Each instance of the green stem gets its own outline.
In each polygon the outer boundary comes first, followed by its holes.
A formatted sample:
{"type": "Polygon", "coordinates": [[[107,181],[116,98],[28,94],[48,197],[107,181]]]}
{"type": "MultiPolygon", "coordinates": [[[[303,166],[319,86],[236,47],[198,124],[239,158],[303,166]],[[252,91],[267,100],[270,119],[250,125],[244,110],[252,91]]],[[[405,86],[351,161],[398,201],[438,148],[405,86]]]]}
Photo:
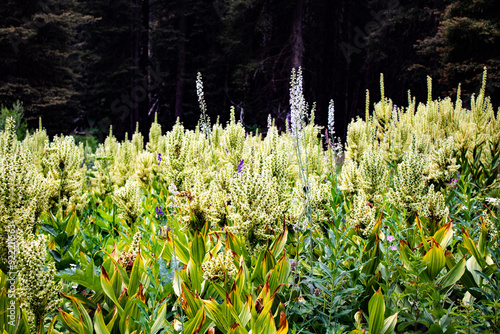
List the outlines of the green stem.
{"type": "Polygon", "coordinates": [[[298,161],[299,167],[299,172],[301,179],[305,196],[305,206],[306,204],[305,214],[310,224],[309,232],[310,242],[310,265],[311,269],[309,273],[309,277],[312,277],[313,265],[313,248],[312,225],[312,219],[310,201],[309,193],[308,170],[307,147],[307,141],[304,134],[304,151],[306,162],[306,167],[304,172],[304,166],[302,160],[299,139],[299,135],[297,132],[295,135],[295,144],[297,152],[298,161]]]}
{"type": "Polygon", "coordinates": [[[62,213],[61,196],[62,189],[63,177],[63,171],[64,170],[60,169],[60,184],[58,196],[58,210],[61,215],[61,220],[62,218],[62,213]]]}
{"type": "MultiPolygon", "coordinates": [[[[182,292],[180,282],[179,274],[177,270],[177,261],[176,257],[175,236],[173,225],[171,226],[172,236],[172,240],[173,250],[172,259],[174,263],[175,267],[174,269],[175,273],[174,275],[176,276],[178,285],[178,290],[180,293],[179,299],[180,303],[180,311],[181,319],[183,318],[182,299],[182,292]]],[[[184,333],[184,323],[182,323],[182,333],[184,333]]],[[[167,236],[168,234],[168,227],[167,229],[167,236]]]]}
{"type": "Polygon", "coordinates": [[[203,121],[205,128],[205,134],[206,134],[208,138],[211,151],[212,159],[216,169],[216,172],[219,173],[217,164],[216,162],[211,139],[211,133],[208,127],[209,127],[208,120],[207,122],[206,112],[204,104],[201,106],[202,112],[203,121]]]}
{"type": "Polygon", "coordinates": [[[113,213],[112,224],[112,228],[113,236],[115,236],[115,223],[116,209],[116,205],[114,201],[113,202],[113,213]]]}

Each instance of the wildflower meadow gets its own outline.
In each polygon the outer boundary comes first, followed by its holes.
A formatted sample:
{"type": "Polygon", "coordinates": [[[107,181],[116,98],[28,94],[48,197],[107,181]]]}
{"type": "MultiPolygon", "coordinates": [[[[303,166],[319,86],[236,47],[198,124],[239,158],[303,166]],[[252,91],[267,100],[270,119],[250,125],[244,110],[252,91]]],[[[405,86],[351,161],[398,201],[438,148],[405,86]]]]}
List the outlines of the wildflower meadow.
{"type": "Polygon", "coordinates": [[[301,69],[291,72],[289,115],[285,132],[279,130],[270,116],[264,133],[247,132],[231,108],[227,125],[208,117],[201,74],[196,83],[200,112],[199,125],[192,131],[179,122],[168,132],[155,120],[146,139],[137,131],[119,142],[111,129],[104,142],[93,147],[70,136],[48,137],[41,120],[39,129],[18,141],[18,122],[9,117],[0,138],[0,333],[154,334],[167,333],[229,334],[344,333],[500,333],[500,116],[485,93],[486,71],[483,75],[482,90],[465,105],[458,90],[457,99],[432,97],[432,80],[428,78],[428,101],[419,104],[409,92],[406,106],[397,106],[385,95],[382,75],[380,100],[373,104],[367,91],[365,116],[351,121],[345,143],[335,136],[335,101],[330,102],[327,129],[315,124],[315,108],[304,99],[301,69]]]}

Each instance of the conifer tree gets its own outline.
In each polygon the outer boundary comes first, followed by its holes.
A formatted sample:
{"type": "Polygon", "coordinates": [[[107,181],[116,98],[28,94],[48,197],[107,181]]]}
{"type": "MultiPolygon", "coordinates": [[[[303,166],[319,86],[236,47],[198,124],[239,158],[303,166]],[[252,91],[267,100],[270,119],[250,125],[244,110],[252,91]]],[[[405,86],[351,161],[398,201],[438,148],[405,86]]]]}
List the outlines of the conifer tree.
{"type": "Polygon", "coordinates": [[[78,66],[78,51],[76,38],[76,28],[93,18],[82,15],[75,0],[33,0],[19,1],[9,0],[1,4],[0,10],[0,104],[11,105],[18,99],[23,103],[25,110],[25,116],[32,127],[38,123],[38,117],[42,117],[44,125],[49,129],[53,129],[59,132],[67,132],[72,131],[82,112],[77,100],[78,92],[76,87],[79,79],[77,72],[78,66]]]}
{"type": "Polygon", "coordinates": [[[500,18],[498,14],[500,10],[500,1],[470,1],[462,0],[453,2],[447,6],[443,14],[439,30],[435,36],[426,39],[419,43],[420,51],[431,59],[438,59],[438,62],[429,62],[425,69],[436,76],[442,86],[442,94],[447,95],[456,93],[458,83],[461,83],[462,95],[467,97],[474,93],[478,94],[484,65],[488,70],[488,80],[486,90],[486,94],[491,96],[494,104],[498,104],[500,88],[500,18]]]}
{"type": "Polygon", "coordinates": [[[196,79],[197,72],[202,72],[208,79],[206,93],[210,99],[209,103],[212,107],[209,112],[223,112],[213,107],[212,96],[216,95],[220,98],[224,99],[224,94],[215,83],[215,77],[224,77],[224,66],[221,66],[218,38],[221,16],[227,10],[222,0],[211,1],[195,0],[177,0],[173,1],[151,0],[151,7],[152,26],[151,33],[151,62],[155,64],[155,70],[160,76],[152,76],[151,103],[155,111],[159,110],[158,116],[161,123],[167,122],[172,125],[178,117],[190,127],[195,126],[199,118],[199,110],[194,83],[196,79]]]}
{"type": "Polygon", "coordinates": [[[142,126],[149,108],[150,86],[149,41],[150,20],[149,9],[149,0],[124,0],[114,1],[90,0],[86,2],[86,13],[97,18],[96,23],[86,28],[83,38],[87,45],[84,51],[84,73],[83,80],[85,85],[82,103],[86,110],[87,125],[97,128],[101,135],[109,132],[109,127],[112,123],[114,134],[121,138],[127,130],[130,134],[135,131],[136,123],[140,121],[142,126]]]}

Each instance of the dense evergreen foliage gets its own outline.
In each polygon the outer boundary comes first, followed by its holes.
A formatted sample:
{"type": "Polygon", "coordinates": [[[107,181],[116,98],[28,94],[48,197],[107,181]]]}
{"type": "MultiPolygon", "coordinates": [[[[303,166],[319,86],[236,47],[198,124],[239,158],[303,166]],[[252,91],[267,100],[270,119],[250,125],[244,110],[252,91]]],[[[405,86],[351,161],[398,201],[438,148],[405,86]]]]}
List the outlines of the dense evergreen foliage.
{"type": "Polygon", "coordinates": [[[500,3],[496,1],[455,1],[446,7],[443,16],[436,34],[420,42],[418,46],[419,51],[427,58],[427,66],[423,67],[424,71],[430,75],[439,78],[440,90],[443,96],[457,93],[457,83],[461,83],[462,92],[468,97],[473,93],[478,94],[480,89],[479,81],[482,67],[486,65],[489,69],[489,82],[487,88],[487,94],[491,95],[494,102],[499,102],[498,91],[500,87],[500,16],[496,13],[500,12],[500,3]]]}
{"type": "Polygon", "coordinates": [[[3,1],[0,10],[0,103],[10,107],[17,99],[24,103],[26,119],[34,121],[29,125],[36,125],[40,116],[44,119],[47,128],[55,132],[59,126],[62,131],[69,132],[75,128],[74,122],[85,112],[79,102],[80,95],[86,93],[80,84],[79,69],[79,45],[75,38],[78,32],[76,28],[93,18],[82,14],[76,1],[62,1],[58,0],[38,1],[30,0],[26,1],[3,1]]]}
{"type": "Polygon", "coordinates": [[[182,0],[168,1],[150,0],[90,1],[31,0],[19,1],[7,0],[0,6],[0,103],[10,108],[17,99],[22,102],[29,128],[37,128],[40,115],[49,134],[65,133],[98,135],[101,140],[113,123],[115,135],[120,138],[135,131],[137,120],[143,133],[149,128],[154,112],[158,113],[159,120],[169,128],[179,116],[187,127],[193,128],[197,121],[197,104],[194,84],[197,71],[204,73],[209,115],[227,120],[230,106],[235,106],[238,117],[248,129],[264,128],[268,113],[276,118],[277,126],[283,130],[288,110],[289,75],[291,68],[302,66],[307,85],[304,89],[308,100],[317,102],[317,121],[325,126],[329,99],[335,100],[338,135],[345,136],[348,121],[364,111],[366,89],[377,92],[379,72],[386,75],[386,88],[398,106],[407,103],[407,89],[421,101],[427,99],[422,84],[430,73],[435,79],[434,94],[441,96],[455,94],[459,83],[464,97],[479,90],[477,83],[484,65],[488,67],[490,76],[487,92],[498,105],[499,35],[498,3],[494,1],[444,1],[436,0],[388,1],[372,0],[360,2],[317,0],[245,0],[182,0]]]}

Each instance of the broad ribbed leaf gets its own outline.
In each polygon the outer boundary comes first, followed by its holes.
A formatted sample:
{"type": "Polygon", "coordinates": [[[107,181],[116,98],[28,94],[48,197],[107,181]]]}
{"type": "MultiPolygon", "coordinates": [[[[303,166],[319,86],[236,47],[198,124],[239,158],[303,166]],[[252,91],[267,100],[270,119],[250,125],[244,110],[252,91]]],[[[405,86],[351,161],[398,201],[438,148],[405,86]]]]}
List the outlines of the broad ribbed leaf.
{"type": "Polygon", "coordinates": [[[384,297],[380,288],[371,298],[368,304],[369,320],[369,329],[370,333],[380,333],[384,325],[385,304],[384,297]]]}
{"type": "Polygon", "coordinates": [[[453,226],[452,222],[449,222],[441,227],[434,235],[433,237],[441,246],[444,250],[448,246],[450,241],[452,240],[453,234],[453,226]]]}
{"type": "Polygon", "coordinates": [[[263,308],[257,318],[253,327],[254,331],[252,332],[262,332],[270,326],[274,327],[275,329],[274,320],[271,316],[270,312],[269,312],[272,306],[273,302],[273,300],[269,300],[263,307],[263,308]]]}
{"type": "Polygon", "coordinates": [[[287,334],[288,332],[288,324],[285,313],[282,310],[280,313],[280,324],[278,330],[276,334],[287,334]]]}
{"type": "Polygon", "coordinates": [[[246,301],[238,317],[239,318],[241,323],[243,326],[247,326],[248,322],[251,320],[252,312],[251,314],[252,308],[252,304],[253,300],[252,300],[251,296],[249,296],[246,301]]]}
{"type": "Polygon", "coordinates": [[[100,275],[101,281],[101,285],[104,292],[114,303],[117,308],[120,315],[121,317],[123,314],[123,309],[118,301],[114,292],[113,286],[103,266],[101,269],[101,277],[100,275]]]}
{"type": "Polygon", "coordinates": [[[192,258],[188,263],[187,269],[191,283],[192,289],[196,292],[201,293],[202,291],[202,282],[204,281],[203,276],[203,271],[200,264],[196,264],[193,260],[192,258]]]}
{"type": "Polygon", "coordinates": [[[194,261],[195,263],[199,265],[202,263],[205,256],[206,250],[205,241],[202,235],[199,231],[196,231],[196,232],[193,239],[191,243],[191,257],[194,261]]]}
{"type": "Polygon", "coordinates": [[[83,305],[78,299],[71,295],[67,295],[63,294],[63,296],[71,300],[73,305],[73,311],[80,319],[83,323],[85,333],[92,333],[92,321],[88,313],[83,305]]]}
{"type": "Polygon", "coordinates": [[[282,258],[280,259],[275,267],[272,271],[269,277],[270,290],[274,293],[277,288],[282,284],[286,283],[286,281],[288,277],[289,272],[289,268],[288,261],[287,262],[286,254],[283,254],[282,258]]]}
{"type": "Polygon", "coordinates": [[[113,316],[106,326],[109,332],[111,332],[115,323],[118,318],[118,311],[116,307],[114,307],[113,314],[113,316]]]}
{"type": "Polygon", "coordinates": [[[244,298],[243,290],[245,286],[246,279],[243,265],[239,267],[234,283],[233,283],[236,288],[236,293],[239,293],[242,298],[244,298]]]}
{"type": "Polygon", "coordinates": [[[143,265],[142,257],[139,253],[136,257],[135,261],[134,261],[130,277],[128,288],[128,292],[130,296],[132,296],[136,294],[138,290],[140,282],[140,277],[143,265]]]}
{"type": "Polygon", "coordinates": [[[153,318],[154,322],[151,328],[151,334],[155,334],[165,327],[166,322],[166,315],[167,305],[165,302],[160,308],[158,311],[156,320],[155,318],[154,320],[153,318]]]}
{"type": "Polygon", "coordinates": [[[431,246],[428,242],[423,230],[422,223],[422,222],[418,216],[418,214],[415,219],[415,222],[419,231],[419,232],[425,251],[427,251],[429,250],[431,246]]]}
{"type": "Polygon", "coordinates": [[[225,303],[224,301],[221,305],[221,311],[224,317],[229,324],[232,324],[235,320],[233,316],[234,313],[235,315],[234,308],[231,302],[228,294],[226,292],[225,299],[225,303]]]}
{"type": "Polygon", "coordinates": [[[428,275],[431,280],[435,279],[436,275],[442,270],[446,263],[444,252],[441,246],[432,238],[431,239],[432,246],[423,257],[422,261],[428,265],[426,270],[428,275]]]}
{"type": "Polygon", "coordinates": [[[102,288],[99,276],[95,274],[94,270],[95,264],[93,258],[88,265],[82,267],[82,269],[78,269],[73,275],[62,275],[62,278],[72,282],[83,286],[98,293],[98,292],[102,292],[102,288]]]}
{"type": "Polygon", "coordinates": [[[217,239],[216,245],[210,250],[210,253],[215,257],[217,256],[219,251],[222,246],[222,242],[220,237],[218,233],[216,232],[214,232],[217,239]]]}
{"type": "Polygon", "coordinates": [[[145,299],[142,293],[142,285],[141,285],[138,293],[131,298],[127,300],[127,301],[124,307],[124,314],[119,320],[119,328],[121,333],[128,331],[132,331],[138,327],[134,321],[129,320],[133,318],[139,319],[140,312],[137,299],[144,303],[145,299]]]}
{"type": "Polygon", "coordinates": [[[100,305],[98,305],[98,308],[95,314],[94,319],[94,328],[96,332],[96,334],[110,334],[110,333],[106,325],[105,324],[102,313],[102,309],[100,305]]]}
{"type": "Polygon", "coordinates": [[[481,224],[481,231],[478,244],[478,250],[480,254],[484,257],[486,257],[487,253],[488,235],[488,229],[485,224],[482,216],[480,216],[481,224]]]}
{"type": "Polygon", "coordinates": [[[441,288],[445,288],[454,284],[461,278],[465,271],[466,267],[466,262],[465,258],[463,258],[450,270],[449,270],[447,274],[441,277],[436,281],[436,285],[437,285],[441,288]]]}
{"type": "Polygon", "coordinates": [[[228,333],[229,334],[248,334],[248,331],[243,327],[237,323],[235,322],[231,327],[228,333]]]}
{"type": "Polygon", "coordinates": [[[65,312],[60,308],[58,309],[59,313],[64,324],[70,329],[76,333],[83,334],[84,334],[83,325],[83,323],[78,319],[72,315],[65,312]]]}
{"type": "MultiPolygon", "coordinates": [[[[163,247],[159,257],[163,258],[166,261],[170,261],[173,257],[173,244],[171,240],[172,238],[172,233],[171,231],[167,231],[166,240],[167,241],[163,243],[163,247]]],[[[158,241],[161,243],[161,240],[158,241]]]]}
{"type": "Polygon", "coordinates": [[[200,308],[202,308],[203,304],[201,300],[201,299],[188,289],[185,283],[182,283],[183,299],[183,308],[189,318],[193,318],[196,315],[200,308]]]}
{"type": "Polygon", "coordinates": [[[223,315],[220,309],[220,305],[214,300],[211,297],[210,300],[206,301],[207,300],[203,300],[204,307],[208,316],[216,325],[219,330],[225,334],[227,333],[229,329],[229,325],[223,315]]]}
{"type": "Polygon", "coordinates": [[[398,312],[396,312],[396,313],[389,317],[385,319],[383,328],[382,329],[380,333],[381,334],[390,334],[394,333],[395,327],[397,323],[397,318],[398,312]]]}
{"type": "Polygon", "coordinates": [[[251,276],[250,280],[252,281],[256,281],[260,284],[263,284],[265,280],[265,277],[262,277],[263,268],[264,264],[264,258],[266,254],[267,250],[260,252],[257,262],[254,267],[251,276]]]}
{"type": "Polygon", "coordinates": [[[185,264],[187,264],[190,258],[189,249],[181,242],[176,238],[174,236],[173,240],[173,244],[172,246],[175,251],[175,254],[180,261],[185,264]]]}
{"type": "Polygon", "coordinates": [[[363,261],[367,261],[366,262],[363,266],[362,271],[362,273],[367,275],[371,275],[375,274],[376,268],[377,268],[379,264],[381,259],[382,253],[380,249],[380,241],[381,240],[377,239],[374,244],[373,248],[372,248],[368,250],[364,250],[363,261]]]}
{"type": "Polygon", "coordinates": [[[401,239],[399,243],[400,247],[399,246],[401,260],[403,264],[403,266],[407,269],[409,269],[411,264],[411,251],[408,245],[408,243],[402,240],[401,239]]]}
{"type": "Polygon", "coordinates": [[[262,265],[261,270],[262,270],[261,275],[262,275],[262,279],[265,280],[267,275],[271,269],[273,269],[276,265],[276,261],[274,257],[270,251],[268,250],[266,250],[264,256],[262,265]]]}
{"type": "Polygon", "coordinates": [[[232,318],[241,325],[244,326],[244,324],[240,322],[239,315],[244,309],[244,305],[243,302],[238,294],[234,291],[232,291],[229,295],[229,297],[231,301],[231,307],[229,307],[229,308],[232,318]]]}
{"type": "Polygon", "coordinates": [[[485,260],[480,254],[475,244],[469,236],[467,232],[466,231],[462,229],[463,234],[462,238],[464,247],[469,251],[476,260],[479,265],[483,268],[486,265],[485,260]]]}
{"type": "Polygon", "coordinates": [[[173,283],[173,287],[174,291],[177,296],[180,296],[182,292],[181,286],[183,282],[181,276],[180,278],[180,274],[177,269],[175,269],[174,274],[173,283]]]}
{"type": "Polygon", "coordinates": [[[284,225],[284,229],[282,233],[280,233],[278,237],[275,241],[272,249],[272,253],[275,258],[278,258],[285,247],[288,235],[288,231],[286,227],[286,225],[284,225]]]}
{"type": "Polygon", "coordinates": [[[239,255],[243,255],[243,248],[245,247],[241,239],[232,233],[228,231],[227,233],[226,231],[226,239],[230,249],[232,250],[239,255]]]}

